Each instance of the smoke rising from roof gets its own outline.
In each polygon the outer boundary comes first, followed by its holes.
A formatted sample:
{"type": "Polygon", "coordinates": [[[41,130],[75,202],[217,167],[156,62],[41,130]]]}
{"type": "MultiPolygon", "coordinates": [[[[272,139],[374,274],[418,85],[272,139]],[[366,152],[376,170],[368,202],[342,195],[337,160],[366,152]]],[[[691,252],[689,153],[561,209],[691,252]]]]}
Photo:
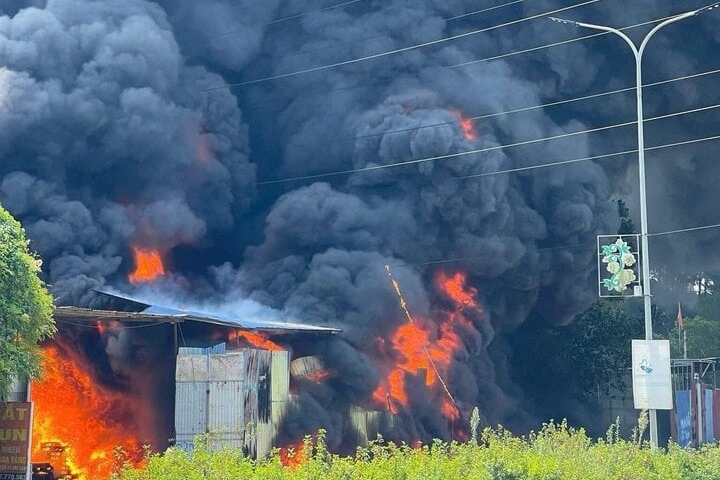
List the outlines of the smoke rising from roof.
{"type": "MultiPolygon", "coordinates": [[[[595,298],[595,235],[617,231],[618,218],[612,198],[626,198],[637,221],[634,156],[505,174],[499,171],[635,148],[633,127],[507,149],[270,186],[262,182],[398,163],[541,138],[634,119],[632,94],[476,121],[474,139],[466,138],[456,119],[510,110],[632,85],[630,56],[617,41],[604,37],[454,69],[447,66],[563,40],[580,33],[538,20],[403,53],[232,89],[220,87],[385,52],[571,5],[555,1],[519,4],[488,13],[447,20],[485,5],[428,0],[356,3],[340,9],[308,1],[235,2],[47,0],[6,2],[0,11],[0,157],[0,202],[23,222],[60,304],[90,305],[94,286],[123,284],[132,266],[131,244],[160,248],[170,257],[173,287],[201,298],[243,298],[301,321],[340,327],[345,332],[319,352],[341,371],[331,389],[304,395],[308,414],[302,428],[334,426],[338,443],[346,406],[360,402],[376,388],[383,369],[372,361],[374,339],[384,337],[405,321],[383,267],[391,264],[413,314],[427,319],[443,314],[433,280],[439,270],[466,271],[486,311],[463,339],[467,353],[454,361],[448,382],[465,405],[479,405],[487,421],[521,424],[532,410],[511,378],[510,353],[500,340],[530,318],[566,325],[595,298]]],[[[713,144],[654,152],[648,172],[651,232],[718,222],[705,206],[719,175],[706,157],[713,144]]],[[[698,18],[671,33],[684,38],[692,29],[707,41],[681,42],[660,35],[647,55],[648,82],[711,68],[701,51],[718,38],[708,19],[698,18]]],[[[677,13],[671,2],[646,0],[633,5],[605,2],[563,13],[568,17],[621,26],[677,13]]],[[[648,116],[712,103],[720,93],[699,83],[679,82],[648,90],[648,116]]],[[[647,144],[701,136],[712,129],[707,113],[647,124],[647,144]]],[[[676,247],[658,237],[651,245],[653,262],[673,268],[698,266],[697,256],[713,247],[714,232],[691,238],[697,249],[676,247]]],[[[402,419],[408,436],[451,435],[426,413],[402,419]]]]}

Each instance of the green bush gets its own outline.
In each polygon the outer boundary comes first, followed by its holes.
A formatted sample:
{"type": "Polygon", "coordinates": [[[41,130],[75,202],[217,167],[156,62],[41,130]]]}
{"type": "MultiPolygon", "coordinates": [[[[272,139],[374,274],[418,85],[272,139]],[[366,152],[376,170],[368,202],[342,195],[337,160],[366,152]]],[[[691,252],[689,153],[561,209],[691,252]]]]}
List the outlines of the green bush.
{"type": "Polygon", "coordinates": [[[619,438],[617,425],[611,426],[605,439],[590,439],[582,429],[573,429],[564,422],[558,423],[550,421],[538,431],[522,437],[514,436],[501,427],[487,428],[468,443],[435,441],[418,449],[384,442],[381,437],[366,447],[359,447],[354,456],[341,456],[330,453],[326,447],[322,430],[312,441],[308,437],[300,454],[302,462],[294,467],[284,466],[276,453],[266,460],[254,461],[233,450],[209,451],[207,438],[200,438],[194,451],[189,453],[173,448],[162,454],[148,454],[144,466],[137,468],[127,465],[113,476],[115,480],[234,479],[301,479],[334,480],[338,479],[397,480],[459,479],[496,480],[668,480],[691,480],[720,479],[720,449],[713,444],[697,450],[681,448],[673,443],[667,449],[653,448],[641,440],[643,422],[632,439],[619,438]]]}

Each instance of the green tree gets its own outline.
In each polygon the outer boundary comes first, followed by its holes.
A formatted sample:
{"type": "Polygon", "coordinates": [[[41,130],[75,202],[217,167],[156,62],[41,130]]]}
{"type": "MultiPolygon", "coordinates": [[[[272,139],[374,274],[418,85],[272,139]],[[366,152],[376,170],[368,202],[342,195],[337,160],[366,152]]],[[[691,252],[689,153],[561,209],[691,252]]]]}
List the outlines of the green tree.
{"type": "Polygon", "coordinates": [[[624,200],[620,199],[614,200],[617,205],[618,216],[620,220],[620,224],[617,234],[627,234],[636,233],[635,225],[633,221],[630,217],[629,210],[624,200]]]}
{"type": "Polygon", "coordinates": [[[56,331],[52,315],[53,309],[53,300],[46,287],[39,277],[41,262],[39,258],[30,252],[24,231],[19,223],[5,210],[0,205],[0,397],[6,397],[9,392],[13,377],[37,377],[40,372],[40,353],[38,342],[49,337],[56,331]]]}
{"type": "Polygon", "coordinates": [[[610,299],[599,299],[584,312],[578,315],[572,323],[566,326],[537,325],[528,327],[518,334],[514,343],[517,363],[527,366],[517,374],[528,391],[562,392],[566,395],[585,400],[596,398],[599,393],[609,393],[624,387],[623,380],[631,363],[631,339],[644,337],[642,318],[624,312],[622,300],[610,299]]]}
{"type": "Polygon", "coordinates": [[[579,372],[575,380],[578,393],[586,396],[595,395],[599,392],[608,393],[624,387],[623,378],[631,362],[631,339],[636,338],[643,338],[644,327],[641,318],[627,314],[624,310],[622,302],[617,300],[599,300],[584,312],[576,317],[575,321],[565,329],[560,336],[559,349],[562,362],[574,371],[579,372]]]}
{"type": "MultiPolygon", "coordinates": [[[[686,336],[687,350],[687,354],[688,358],[699,358],[720,357],[720,322],[716,320],[712,320],[699,316],[683,319],[683,327],[686,336]]],[[[683,342],[682,331],[678,338],[678,328],[676,327],[671,333],[669,337],[671,344],[672,356],[675,358],[683,358],[683,349],[681,346],[683,342]]]]}

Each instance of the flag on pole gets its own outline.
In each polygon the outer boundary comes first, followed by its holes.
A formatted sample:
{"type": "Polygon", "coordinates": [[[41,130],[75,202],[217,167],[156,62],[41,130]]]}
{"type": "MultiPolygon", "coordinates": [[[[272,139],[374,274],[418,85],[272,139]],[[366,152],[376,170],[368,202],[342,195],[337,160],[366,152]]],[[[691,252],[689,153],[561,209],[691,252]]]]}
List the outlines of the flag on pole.
{"type": "Polygon", "coordinates": [[[683,320],[680,303],[678,303],[678,311],[676,320],[676,324],[679,328],[683,328],[683,320]]]}

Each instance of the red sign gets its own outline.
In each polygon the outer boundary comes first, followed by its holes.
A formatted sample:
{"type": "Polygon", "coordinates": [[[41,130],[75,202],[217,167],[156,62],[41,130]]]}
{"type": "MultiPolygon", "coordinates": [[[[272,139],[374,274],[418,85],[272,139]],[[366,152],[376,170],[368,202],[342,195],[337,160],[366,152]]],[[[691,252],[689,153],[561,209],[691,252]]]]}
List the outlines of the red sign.
{"type": "Polygon", "coordinates": [[[32,404],[28,402],[2,402],[0,406],[0,480],[26,480],[27,476],[29,460],[29,450],[31,438],[31,418],[32,404]]]}

